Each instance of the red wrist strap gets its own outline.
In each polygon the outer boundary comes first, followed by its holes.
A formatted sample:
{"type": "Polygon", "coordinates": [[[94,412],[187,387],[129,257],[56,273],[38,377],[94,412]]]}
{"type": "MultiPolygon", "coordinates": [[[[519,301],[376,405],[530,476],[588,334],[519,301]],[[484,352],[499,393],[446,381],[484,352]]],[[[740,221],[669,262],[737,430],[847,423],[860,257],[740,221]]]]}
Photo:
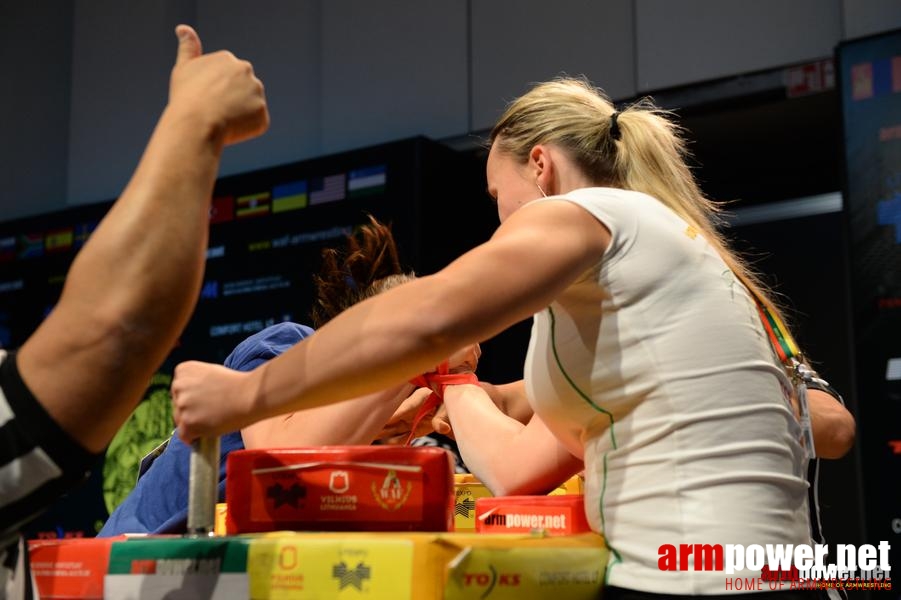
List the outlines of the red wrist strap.
{"type": "Polygon", "coordinates": [[[410,433],[404,445],[410,445],[415,436],[415,432],[422,419],[443,402],[444,389],[447,385],[478,384],[478,377],[472,372],[458,373],[448,373],[448,364],[446,360],[437,367],[436,371],[418,376],[409,382],[418,387],[424,387],[434,390],[420,407],[413,420],[410,433]]]}

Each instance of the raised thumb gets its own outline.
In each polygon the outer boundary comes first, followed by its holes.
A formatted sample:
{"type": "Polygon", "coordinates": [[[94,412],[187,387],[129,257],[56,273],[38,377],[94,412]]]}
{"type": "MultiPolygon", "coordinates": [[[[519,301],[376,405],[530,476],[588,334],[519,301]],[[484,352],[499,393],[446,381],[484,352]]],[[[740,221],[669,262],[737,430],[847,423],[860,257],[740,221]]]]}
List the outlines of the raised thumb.
{"type": "Polygon", "coordinates": [[[192,27],[183,24],[176,27],[175,32],[178,39],[178,50],[176,60],[176,65],[186,62],[201,55],[202,53],[202,46],[198,35],[192,27]]]}

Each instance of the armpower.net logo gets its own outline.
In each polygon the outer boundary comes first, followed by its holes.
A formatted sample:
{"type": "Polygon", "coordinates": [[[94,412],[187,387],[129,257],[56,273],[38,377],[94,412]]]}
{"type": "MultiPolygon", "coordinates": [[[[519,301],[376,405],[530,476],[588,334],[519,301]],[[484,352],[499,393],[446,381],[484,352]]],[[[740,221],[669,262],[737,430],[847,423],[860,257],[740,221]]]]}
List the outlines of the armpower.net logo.
{"type": "Polygon", "coordinates": [[[724,590],[739,592],[841,588],[847,590],[892,590],[889,559],[890,544],[881,540],[878,545],[865,544],[858,547],[848,544],[836,544],[836,562],[827,564],[828,546],[820,544],[814,545],[768,544],[764,545],[716,544],[664,544],[658,548],[658,568],[662,571],[721,571],[725,574],[724,590]]]}

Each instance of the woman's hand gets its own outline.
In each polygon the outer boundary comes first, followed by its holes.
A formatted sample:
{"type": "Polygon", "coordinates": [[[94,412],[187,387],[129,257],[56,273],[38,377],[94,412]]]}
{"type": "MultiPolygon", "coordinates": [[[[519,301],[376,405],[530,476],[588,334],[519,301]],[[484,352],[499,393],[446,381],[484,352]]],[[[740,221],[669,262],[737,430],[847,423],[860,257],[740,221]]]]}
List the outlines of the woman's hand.
{"type": "MultiPolygon", "coordinates": [[[[427,388],[417,388],[408,398],[404,400],[383,428],[377,439],[384,444],[397,445],[403,445],[409,437],[412,430],[415,417],[422,406],[431,394],[431,390],[427,388]]],[[[437,414],[428,415],[419,422],[414,433],[414,437],[419,437],[436,431],[433,421],[437,414]]],[[[437,411],[443,412],[443,406],[438,406],[437,411]]]]}
{"type": "Polygon", "coordinates": [[[462,348],[449,357],[448,362],[448,371],[451,373],[475,372],[481,355],[481,350],[479,344],[478,343],[462,348]]]}
{"type": "MultiPolygon", "coordinates": [[[[384,444],[403,444],[409,437],[414,425],[415,418],[422,406],[430,396],[430,390],[426,388],[417,388],[400,406],[386,424],[378,438],[384,444]]],[[[419,437],[433,432],[452,437],[453,433],[446,410],[443,405],[439,405],[433,411],[423,416],[413,431],[413,437],[419,437]]],[[[479,344],[473,344],[454,353],[448,360],[448,373],[470,373],[475,371],[481,354],[481,350],[479,344]]]]}

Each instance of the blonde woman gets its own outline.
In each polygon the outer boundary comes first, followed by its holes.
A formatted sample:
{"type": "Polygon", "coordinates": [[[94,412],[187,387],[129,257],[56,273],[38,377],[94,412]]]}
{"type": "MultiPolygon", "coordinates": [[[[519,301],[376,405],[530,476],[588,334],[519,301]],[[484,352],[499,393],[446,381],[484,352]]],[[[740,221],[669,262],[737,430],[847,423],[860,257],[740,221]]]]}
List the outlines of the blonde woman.
{"type": "MultiPolygon", "coordinates": [[[[662,544],[809,544],[804,449],[788,395],[789,382],[758,317],[757,302],[779,314],[764,291],[714,229],[715,207],[701,194],[684,159],[684,146],[677,129],[662,112],[643,102],[618,112],[604,95],[581,79],[560,79],[537,86],[510,105],[492,132],[487,168],[488,191],[496,199],[501,223],[493,237],[436,274],[407,283],[348,309],[310,338],[259,369],[242,375],[196,361],[179,365],[173,385],[174,413],[184,440],[213,434],[282,412],[326,404],[384,388],[429,369],[457,349],[489,338],[511,325],[534,314],[534,327],[524,371],[526,390],[535,415],[526,425],[497,418],[498,410],[478,386],[458,386],[445,397],[459,444],[471,469],[500,494],[540,492],[585,467],[587,489],[584,508],[593,527],[605,535],[612,552],[606,573],[607,598],[727,594],[723,572],[696,570],[691,558],[675,572],[658,569],[662,544]]],[[[732,577],[758,577],[760,573],[745,570],[732,577]]]]}

